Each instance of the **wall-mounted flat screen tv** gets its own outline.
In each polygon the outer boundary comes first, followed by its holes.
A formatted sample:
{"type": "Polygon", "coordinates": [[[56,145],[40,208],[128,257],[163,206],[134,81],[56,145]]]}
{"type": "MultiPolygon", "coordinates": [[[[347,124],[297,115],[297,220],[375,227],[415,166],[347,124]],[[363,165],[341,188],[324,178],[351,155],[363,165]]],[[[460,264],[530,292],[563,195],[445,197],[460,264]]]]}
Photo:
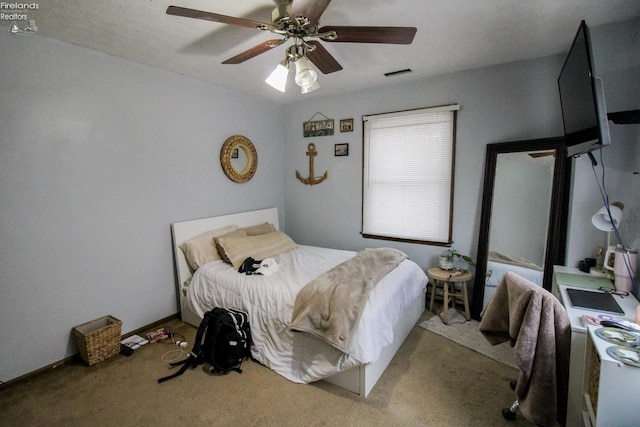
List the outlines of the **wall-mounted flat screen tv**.
{"type": "Polygon", "coordinates": [[[568,156],[578,156],[610,144],[609,128],[602,82],[594,73],[594,69],[589,28],[584,21],[582,21],[565,61],[558,80],[564,129],[568,156]]]}

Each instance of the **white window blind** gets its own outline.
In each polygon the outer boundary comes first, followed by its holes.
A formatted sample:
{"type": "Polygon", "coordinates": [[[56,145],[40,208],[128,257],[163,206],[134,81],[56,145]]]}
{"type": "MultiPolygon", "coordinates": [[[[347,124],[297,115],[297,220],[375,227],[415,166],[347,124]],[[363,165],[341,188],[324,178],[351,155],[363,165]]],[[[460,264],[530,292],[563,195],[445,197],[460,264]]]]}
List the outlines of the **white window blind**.
{"type": "Polygon", "coordinates": [[[458,104],[452,105],[369,116],[363,117],[364,129],[363,206],[363,217],[362,234],[368,237],[449,244],[451,240],[451,220],[455,124],[456,112],[459,108],[458,104]]]}

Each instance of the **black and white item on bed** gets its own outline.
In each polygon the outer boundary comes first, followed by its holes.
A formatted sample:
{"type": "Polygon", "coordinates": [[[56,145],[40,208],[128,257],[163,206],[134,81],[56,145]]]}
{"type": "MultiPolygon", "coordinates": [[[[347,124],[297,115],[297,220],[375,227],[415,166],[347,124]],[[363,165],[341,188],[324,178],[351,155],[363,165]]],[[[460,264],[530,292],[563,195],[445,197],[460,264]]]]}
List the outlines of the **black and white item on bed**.
{"type": "Polygon", "coordinates": [[[163,382],[181,375],[188,369],[192,369],[204,363],[209,363],[209,373],[225,375],[232,371],[242,373],[240,366],[244,360],[250,357],[251,335],[247,312],[217,307],[206,313],[198,329],[191,354],[185,360],[171,363],[171,366],[183,365],[176,373],[158,380],[159,384],[163,382]]]}
{"type": "Polygon", "coordinates": [[[260,268],[261,260],[256,260],[251,257],[249,257],[244,260],[238,271],[240,273],[247,274],[245,275],[257,274],[257,270],[260,268]]]}
{"type": "Polygon", "coordinates": [[[242,264],[237,272],[247,275],[257,274],[260,275],[268,276],[274,273],[278,270],[278,265],[274,258],[265,258],[263,261],[257,260],[249,256],[242,264]]]}

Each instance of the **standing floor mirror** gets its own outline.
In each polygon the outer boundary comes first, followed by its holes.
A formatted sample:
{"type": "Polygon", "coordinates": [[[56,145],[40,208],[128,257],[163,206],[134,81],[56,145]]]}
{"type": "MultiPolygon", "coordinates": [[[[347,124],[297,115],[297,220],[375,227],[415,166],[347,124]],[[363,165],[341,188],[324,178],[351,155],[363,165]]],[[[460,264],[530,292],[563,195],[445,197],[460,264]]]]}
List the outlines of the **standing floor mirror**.
{"type": "Polygon", "coordinates": [[[480,320],[480,314],[493,294],[503,275],[510,270],[551,291],[553,265],[564,265],[565,258],[571,161],[567,158],[563,137],[487,144],[481,217],[471,315],[475,320],[480,320]]]}

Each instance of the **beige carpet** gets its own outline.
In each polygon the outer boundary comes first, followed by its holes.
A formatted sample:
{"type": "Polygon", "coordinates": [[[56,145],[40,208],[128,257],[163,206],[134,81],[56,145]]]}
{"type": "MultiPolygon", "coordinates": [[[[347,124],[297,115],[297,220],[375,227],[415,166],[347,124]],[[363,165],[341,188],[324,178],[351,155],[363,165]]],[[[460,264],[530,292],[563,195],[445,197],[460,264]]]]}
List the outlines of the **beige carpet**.
{"type": "Polygon", "coordinates": [[[507,342],[493,347],[484,337],[478,328],[479,322],[475,320],[466,321],[461,313],[457,311],[450,312],[450,321],[448,325],[443,322],[440,317],[435,316],[420,323],[420,327],[439,335],[506,365],[517,370],[517,366],[512,347],[507,342]]]}
{"type": "MultiPolygon", "coordinates": [[[[511,404],[515,397],[508,384],[518,372],[416,325],[366,400],[323,381],[307,385],[292,383],[269,369],[252,361],[242,363],[243,374],[233,372],[225,376],[211,376],[199,369],[188,371],[182,376],[162,384],[157,384],[157,379],[172,372],[162,358],[175,357],[167,352],[177,349],[169,343],[146,344],[130,357],[119,355],[90,367],[80,362],[57,368],[47,373],[4,388],[0,387],[0,424],[4,427],[58,426],[67,427],[225,426],[294,427],[302,426],[413,427],[467,426],[482,427],[519,427],[532,426],[519,413],[516,422],[504,421],[500,409],[511,404]]],[[[170,321],[166,326],[182,334],[191,344],[196,329],[177,321],[170,321]]],[[[426,311],[420,321],[426,320],[433,315],[426,311]]]]}

